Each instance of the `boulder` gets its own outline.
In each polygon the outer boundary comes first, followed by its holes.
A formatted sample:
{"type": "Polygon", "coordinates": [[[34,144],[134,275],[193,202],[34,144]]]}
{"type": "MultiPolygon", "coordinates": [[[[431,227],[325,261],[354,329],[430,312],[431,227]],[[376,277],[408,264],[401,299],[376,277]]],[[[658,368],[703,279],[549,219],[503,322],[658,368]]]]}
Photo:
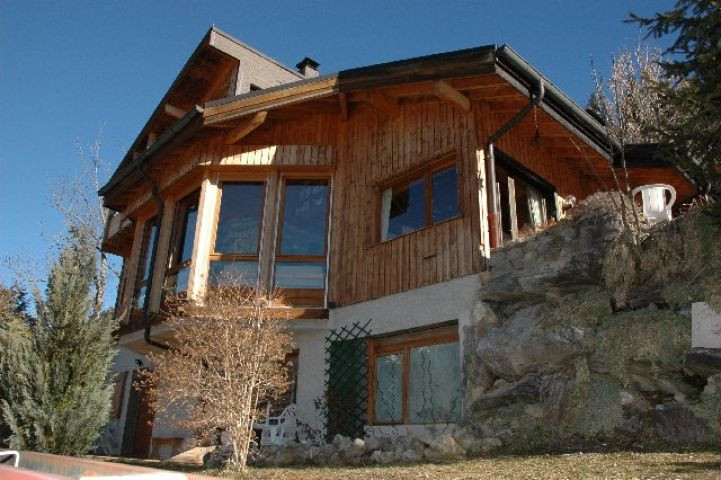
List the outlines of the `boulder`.
{"type": "Polygon", "coordinates": [[[715,439],[714,433],[704,420],[699,418],[690,410],[686,407],[674,404],[659,405],[649,413],[653,421],[655,429],[659,436],[671,444],[682,446],[689,445],[700,445],[711,444],[715,439]]]}
{"type": "Polygon", "coordinates": [[[557,371],[565,366],[568,359],[576,354],[583,345],[585,332],[577,327],[562,327],[548,333],[544,332],[539,304],[519,310],[509,320],[499,327],[492,330],[478,342],[476,352],[483,365],[495,375],[508,379],[517,379],[530,372],[549,373],[557,371]]]}
{"type": "Polygon", "coordinates": [[[708,377],[707,382],[704,388],[704,393],[708,395],[716,395],[721,394],[721,374],[715,374],[708,377]]]}
{"type": "Polygon", "coordinates": [[[371,452],[377,450],[381,448],[381,441],[376,437],[369,437],[365,439],[365,445],[366,451],[371,452]]]}
{"type": "Polygon", "coordinates": [[[708,377],[717,374],[721,374],[721,349],[694,348],[686,353],[685,364],[685,368],[692,373],[701,377],[708,377]]]}
{"type": "Polygon", "coordinates": [[[224,445],[206,453],[203,457],[203,468],[208,469],[223,469],[231,462],[233,454],[233,449],[232,445],[224,445]]]}
{"type": "Polygon", "coordinates": [[[469,409],[474,412],[482,411],[498,407],[519,401],[538,401],[540,397],[540,392],[541,380],[539,375],[535,374],[528,374],[519,381],[507,384],[481,396],[469,409]]]}
{"type": "Polygon", "coordinates": [[[486,453],[496,450],[502,447],[503,443],[501,439],[494,437],[488,437],[481,440],[480,446],[481,452],[486,453]]]}
{"type": "Polygon", "coordinates": [[[480,447],[480,436],[474,432],[469,428],[466,427],[457,429],[454,433],[453,437],[460,446],[468,453],[477,453],[480,447]]]}
{"type": "Polygon", "coordinates": [[[443,461],[462,457],[465,453],[464,449],[461,447],[451,435],[446,434],[434,439],[424,451],[423,457],[430,461],[443,461]]]}
{"type": "Polygon", "coordinates": [[[380,450],[376,450],[371,454],[370,459],[371,463],[382,464],[388,464],[394,461],[394,457],[393,453],[389,452],[384,452],[380,450]]]}
{"type": "Polygon", "coordinates": [[[348,448],[351,444],[351,438],[347,437],[340,434],[336,434],[331,442],[333,446],[338,450],[343,450],[348,448]]]}
{"type": "Polygon", "coordinates": [[[354,462],[361,458],[365,452],[365,441],[359,438],[351,440],[349,444],[342,443],[338,451],[341,457],[346,460],[350,462],[354,462]]]}
{"type": "Polygon", "coordinates": [[[405,463],[417,463],[423,461],[423,456],[412,449],[404,451],[398,458],[397,456],[398,461],[405,463]]]}
{"type": "Polygon", "coordinates": [[[476,328],[476,333],[477,337],[482,337],[489,331],[497,327],[500,323],[499,318],[491,307],[485,302],[481,300],[477,300],[474,304],[471,313],[471,319],[473,324],[476,328]]]}

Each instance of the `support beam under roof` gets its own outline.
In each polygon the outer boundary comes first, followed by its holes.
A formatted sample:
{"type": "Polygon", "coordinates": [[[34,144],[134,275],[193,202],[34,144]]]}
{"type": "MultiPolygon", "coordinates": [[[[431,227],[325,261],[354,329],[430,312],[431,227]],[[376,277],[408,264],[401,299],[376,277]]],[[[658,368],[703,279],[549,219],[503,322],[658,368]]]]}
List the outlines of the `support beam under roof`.
{"type": "Polygon", "coordinates": [[[449,103],[453,106],[465,112],[471,111],[471,103],[469,98],[443,80],[434,81],[434,92],[435,96],[444,101],[449,103]]]}
{"type": "Polygon", "coordinates": [[[224,141],[225,144],[232,144],[236,143],[246,136],[265,122],[268,111],[261,111],[244,120],[230,132],[226,134],[224,141]]]}

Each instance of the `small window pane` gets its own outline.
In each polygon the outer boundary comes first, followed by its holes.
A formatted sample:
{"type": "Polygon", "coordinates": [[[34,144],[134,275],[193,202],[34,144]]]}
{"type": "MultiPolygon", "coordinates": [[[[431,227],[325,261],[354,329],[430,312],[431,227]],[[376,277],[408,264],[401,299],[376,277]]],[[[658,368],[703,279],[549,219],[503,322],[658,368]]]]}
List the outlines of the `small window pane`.
{"type": "Polygon", "coordinates": [[[198,209],[198,204],[193,204],[188,207],[185,213],[183,222],[184,222],[182,237],[181,236],[180,252],[177,264],[191,259],[192,255],[195,233],[196,224],[198,209]]]}
{"type": "Polygon", "coordinates": [[[150,270],[150,265],[152,257],[152,249],[155,243],[155,239],[157,232],[157,227],[154,220],[152,220],[153,224],[147,224],[150,225],[150,231],[146,239],[146,243],[143,248],[144,248],[144,255],[145,255],[143,267],[140,277],[140,281],[144,281],[148,279],[150,270]]]}
{"type": "Polygon", "coordinates": [[[375,420],[379,422],[400,422],[402,419],[402,399],[403,395],[402,374],[402,354],[394,354],[392,355],[378,356],[376,359],[376,377],[375,420]]]}
{"type": "Polygon", "coordinates": [[[423,179],[419,179],[406,186],[389,188],[383,192],[381,217],[382,221],[381,229],[383,241],[423,228],[425,224],[425,209],[424,205],[425,189],[423,179]]]}
{"type": "Polygon", "coordinates": [[[142,309],[144,305],[146,295],[147,291],[147,287],[145,286],[140,287],[135,293],[134,302],[134,307],[138,309],[142,309]]]}
{"type": "Polygon", "coordinates": [[[258,265],[257,261],[233,261],[220,260],[216,261],[211,261],[210,266],[208,282],[209,285],[225,285],[229,284],[246,285],[252,286],[256,285],[258,276],[258,265]]]}
{"type": "Polygon", "coordinates": [[[454,217],[458,215],[458,201],[457,178],[455,166],[451,168],[434,173],[431,178],[432,198],[432,222],[437,223],[454,217]]]}
{"type": "Polygon", "coordinates": [[[166,289],[174,293],[178,293],[187,291],[188,286],[189,274],[189,267],[185,267],[179,270],[178,270],[176,274],[167,277],[166,282],[166,289]]]}
{"type": "Polygon", "coordinates": [[[409,394],[409,422],[414,423],[437,423],[454,422],[460,419],[462,403],[460,366],[458,341],[451,343],[411,348],[410,353],[409,394]]]}
{"type": "Polygon", "coordinates": [[[275,286],[281,288],[303,288],[322,289],[325,285],[325,264],[321,262],[279,262],[276,264],[275,279],[275,286]]]}
{"type": "Polygon", "coordinates": [[[258,241],[261,219],[261,211],[263,188],[263,183],[224,183],[222,189],[221,204],[216,234],[215,246],[214,251],[220,253],[245,254],[256,255],[258,250],[258,241]]]}
{"type": "Polygon", "coordinates": [[[281,255],[298,255],[319,256],[324,255],[325,251],[327,208],[328,187],[326,181],[288,181],[285,186],[284,209],[282,230],[281,255]]]}

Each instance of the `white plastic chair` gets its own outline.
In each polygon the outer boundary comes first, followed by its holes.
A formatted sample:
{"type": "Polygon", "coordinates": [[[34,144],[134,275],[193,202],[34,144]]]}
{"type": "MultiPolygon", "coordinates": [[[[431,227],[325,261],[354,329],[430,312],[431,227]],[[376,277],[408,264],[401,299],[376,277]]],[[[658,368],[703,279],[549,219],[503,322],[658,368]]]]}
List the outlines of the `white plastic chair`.
{"type": "Polygon", "coordinates": [[[18,467],[19,466],[19,462],[20,456],[19,452],[15,450],[0,450],[0,460],[5,461],[5,457],[15,456],[14,457],[14,467],[18,467]]]}
{"type": "Polygon", "coordinates": [[[641,193],[643,206],[643,213],[646,219],[652,223],[671,220],[672,216],[671,209],[676,199],[676,192],[673,186],[665,184],[651,184],[649,185],[640,186],[632,190],[633,199],[639,193],[641,193]],[[666,191],[670,192],[670,201],[666,203],[666,191]]]}
{"type": "Polygon", "coordinates": [[[254,427],[261,431],[260,445],[285,445],[288,441],[293,439],[297,431],[296,412],[296,408],[295,404],[289,404],[279,416],[269,416],[269,408],[264,423],[256,423],[254,427]]]}

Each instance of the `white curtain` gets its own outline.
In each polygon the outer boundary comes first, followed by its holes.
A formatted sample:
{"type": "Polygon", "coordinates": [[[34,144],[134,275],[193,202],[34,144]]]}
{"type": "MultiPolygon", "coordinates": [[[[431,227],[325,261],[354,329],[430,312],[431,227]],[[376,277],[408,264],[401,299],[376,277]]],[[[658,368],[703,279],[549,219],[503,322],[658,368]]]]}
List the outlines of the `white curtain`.
{"type": "Polygon", "coordinates": [[[383,241],[388,238],[388,234],[390,211],[391,207],[392,195],[392,188],[388,188],[383,190],[381,198],[382,202],[381,207],[381,240],[383,241]]]}
{"type": "Polygon", "coordinates": [[[545,219],[545,208],[543,196],[538,191],[527,185],[527,196],[529,216],[531,227],[535,229],[541,228],[545,219]]]}

